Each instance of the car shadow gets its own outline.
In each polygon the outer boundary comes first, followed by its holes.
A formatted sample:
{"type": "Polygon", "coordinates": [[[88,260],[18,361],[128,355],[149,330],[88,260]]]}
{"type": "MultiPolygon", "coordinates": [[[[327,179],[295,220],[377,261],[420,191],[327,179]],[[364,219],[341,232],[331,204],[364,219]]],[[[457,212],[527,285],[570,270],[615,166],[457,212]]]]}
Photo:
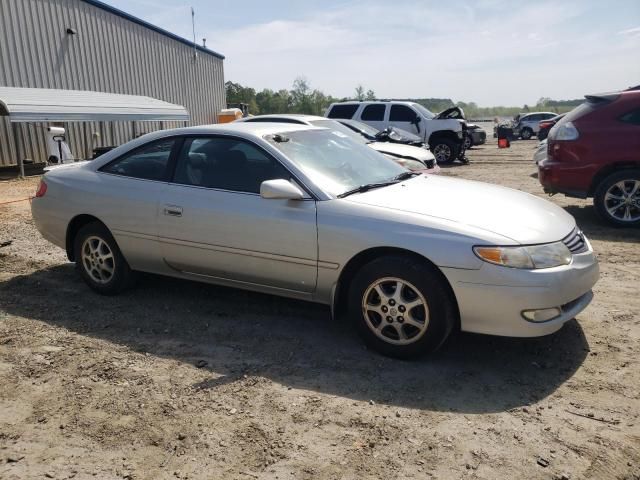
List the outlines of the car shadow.
{"type": "Polygon", "coordinates": [[[599,218],[592,204],[586,205],[572,205],[564,207],[567,212],[574,216],[579,227],[589,239],[622,243],[640,244],[640,229],[631,227],[627,228],[619,228],[608,224],[599,218]]]}
{"type": "Polygon", "coordinates": [[[211,373],[211,378],[194,386],[203,389],[213,389],[237,381],[245,375],[261,376],[286,386],[384,404],[436,411],[453,411],[469,413],[499,412],[537,402],[548,396],[575,373],[586,357],[589,347],[579,323],[572,321],[554,335],[532,339],[517,339],[468,334],[456,334],[436,354],[414,361],[404,361],[387,358],[366,349],[345,322],[331,319],[325,306],[239,290],[168,278],[145,275],[135,289],[116,297],[103,297],[91,292],[78,277],[70,263],[15,277],[0,284],[0,309],[10,314],[38,320],[83,335],[106,340],[138,351],[195,365],[200,361],[211,373]]]}

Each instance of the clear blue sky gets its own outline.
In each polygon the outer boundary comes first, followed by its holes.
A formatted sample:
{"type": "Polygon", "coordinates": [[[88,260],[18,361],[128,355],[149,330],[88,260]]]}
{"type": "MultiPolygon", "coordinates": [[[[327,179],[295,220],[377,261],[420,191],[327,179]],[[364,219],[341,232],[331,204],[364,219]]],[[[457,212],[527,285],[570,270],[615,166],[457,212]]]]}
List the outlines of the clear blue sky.
{"type": "Polygon", "coordinates": [[[374,90],[379,97],[444,97],[459,101],[476,101],[480,106],[534,104],[542,96],[558,99],[579,98],[588,93],[619,89],[640,83],[640,0],[585,0],[516,2],[507,0],[365,0],[289,0],[104,0],[114,6],[186,38],[192,38],[190,7],[194,7],[196,14],[196,36],[199,44],[205,36],[208,47],[225,55],[225,79],[257,88],[288,89],[297,76],[306,76],[312,87],[337,96],[351,96],[357,84],[374,90]]]}

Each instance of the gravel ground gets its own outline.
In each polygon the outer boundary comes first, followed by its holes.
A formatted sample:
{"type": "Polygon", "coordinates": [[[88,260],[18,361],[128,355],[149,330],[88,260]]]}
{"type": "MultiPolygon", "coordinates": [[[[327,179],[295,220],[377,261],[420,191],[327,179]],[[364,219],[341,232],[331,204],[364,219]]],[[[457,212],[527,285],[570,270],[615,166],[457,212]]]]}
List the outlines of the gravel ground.
{"type": "MultiPolygon", "coordinates": [[[[640,230],[611,229],[596,220],[590,202],[556,197],[550,199],[573,214],[598,253],[602,271],[592,305],[555,335],[536,339],[511,339],[468,334],[456,334],[438,353],[418,361],[406,362],[385,358],[365,349],[349,327],[331,318],[326,307],[242,291],[146,275],[135,290],[114,298],[98,297],[86,288],[61,250],[45,242],[33,226],[27,201],[0,205],[0,242],[13,241],[0,249],[0,478],[211,479],[513,479],[640,479],[640,378],[638,341],[640,336],[640,230]]],[[[515,142],[510,150],[498,150],[492,137],[486,145],[470,151],[471,165],[445,168],[443,174],[497,183],[543,196],[531,160],[536,141],[515,142]]],[[[29,196],[36,190],[37,177],[22,181],[0,182],[0,203],[29,196]]]]}

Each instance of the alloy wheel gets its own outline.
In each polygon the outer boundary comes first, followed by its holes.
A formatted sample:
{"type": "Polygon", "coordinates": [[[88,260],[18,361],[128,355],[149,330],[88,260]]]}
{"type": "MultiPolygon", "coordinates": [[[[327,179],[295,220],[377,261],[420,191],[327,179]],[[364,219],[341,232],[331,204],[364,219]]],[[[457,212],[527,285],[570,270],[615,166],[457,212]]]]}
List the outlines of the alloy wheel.
{"type": "Polygon", "coordinates": [[[449,161],[452,156],[452,152],[450,147],[445,144],[439,144],[434,147],[433,153],[438,163],[445,163],[449,161]]]}
{"type": "Polygon", "coordinates": [[[85,270],[92,280],[100,284],[106,284],[112,279],[115,272],[115,261],[113,253],[108,244],[101,238],[97,236],[88,236],[82,244],[82,264],[85,270]]]}
{"type": "Polygon", "coordinates": [[[604,198],[604,205],[608,214],[613,218],[622,222],[635,222],[640,220],[640,180],[630,179],[626,180],[622,180],[610,186],[606,192],[604,198]]]}
{"type": "Polygon", "coordinates": [[[362,312],[367,325],[374,334],[385,342],[397,345],[405,345],[415,342],[423,336],[427,329],[429,322],[429,310],[425,298],[415,286],[405,280],[394,277],[385,277],[375,281],[366,289],[362,299],[362,312]]]}

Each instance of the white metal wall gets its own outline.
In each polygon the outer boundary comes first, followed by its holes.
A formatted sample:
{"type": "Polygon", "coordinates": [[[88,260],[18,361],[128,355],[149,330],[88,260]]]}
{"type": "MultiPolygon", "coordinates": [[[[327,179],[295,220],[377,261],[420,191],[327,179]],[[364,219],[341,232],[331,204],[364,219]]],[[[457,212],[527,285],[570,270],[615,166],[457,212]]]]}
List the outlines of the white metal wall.
{"type": "MultiPolygon", "coordinates": [[[[168,36],[81,0],[0,0],[0,86],[86,90],[149,96],[185,106],[191,115],[191,125],[215,123],[219,110],[225,107],[223,59],[200,50],[194,62],[194,48],[168,36]],[[66,33],[67,28],[74,28],[77,32],[74,36],[66,33]]],[[[101,133],[95,146],[120,144],[132,139],[132,124],[123,122],[101,123],[81,123],[67,124],[71,149],[77,157],[84,157],[90,152],[92,140],[85,144],[85,134],[101,133]]],[[[38,161],[47,160],[43,132],[45,124],[13,124],[20,134],[23,156],[38,161]]],[[[10,125],[6,117],[0,117],[0,165],[15,164],[17,160],[16,147],[10,125]]],[[[161,128],[160,122],[136,122],[137,134],[146,133],[161,128]]],[[[182,125],[164,122],[164,129],[182,125]]]]}

